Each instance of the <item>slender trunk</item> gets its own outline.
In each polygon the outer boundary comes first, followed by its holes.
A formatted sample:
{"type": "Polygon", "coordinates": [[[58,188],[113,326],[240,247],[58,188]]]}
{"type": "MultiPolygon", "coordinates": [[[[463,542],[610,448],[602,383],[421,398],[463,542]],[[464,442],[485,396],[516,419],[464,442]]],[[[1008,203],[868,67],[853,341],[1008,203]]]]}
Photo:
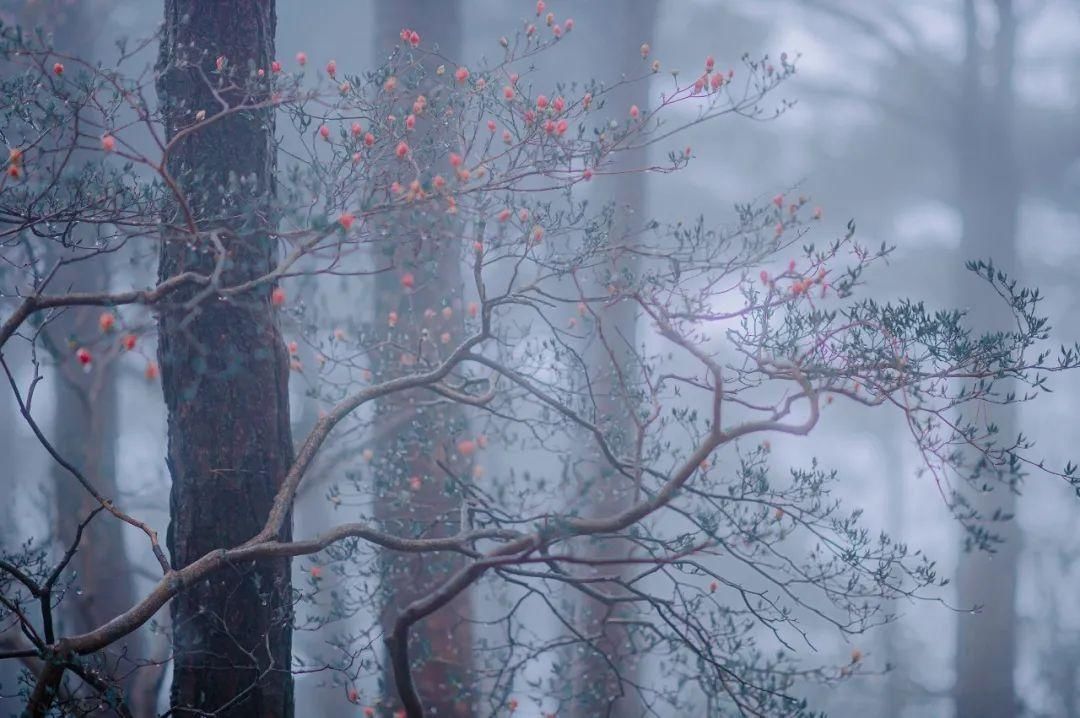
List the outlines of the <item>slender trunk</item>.
{"type": "MultiPolygon", "coordinates": [[[[395,248],[392,256],[379,255],[380,265],[390,259],[394,267],[376,278],[375,323],[388,341],[377,361],[381,380],[414,370],[421,364],[434,361],[464,337],[462,259],[462,223],[440,206],[393,215],[385,229],[395,248]],[[406,273],[414,275],[415,289],[404,292],[400,279],[406,273]],[[397,314],[396,322],[387,322],[391,311],[397,314]]],[[[385,421],[399,428],[375,450],[376,515],[387,530],[400,535],[448,536],[459,531],[461,496],[456,484],[437,463],[449,466],[458,479],[470,480],[471,460],[458,454],[457,443],[465,437],[467,421],[461,408],[450,404],[419,408],[417,400],[430,400],[431,394],[404,393],[387,398],[376,408],[385,421]]],[[[466,718],[473,715],[472,626],[470,622],[470,599],[467,592],[413,628],[410,644],[414,679],[427,711],[433,716],[466,718]]],[[[375,27],[382,62],[391,52],[403,27],[418,31],[426,46],[438,45],[440,56],[453,60],[461,57],[461,4],[455,0],[400,0],[377,4],[375,27]]],[[[460,559],[385,552],[382,559],[382,623],[388,636],[399,610],[427,594],[461,565],[460,559]]],[[[415,153],[431,153],[419,160],[421,167],[445,162],[452,138],[445,135],[436,119],[421,119],[410,143],[415,153]]],[[[426,82],[416,91],[426,94],[433,107],[441,107],[441,82],[426,82]]],[[[435,66],[444,61],[431,59],[426,70],[435,79],[435,66]]],[[[392,691],[393,677],[387,665],[386,686],[392,691]]],[[[398,707],[397,696],[389,696],[386,707],[398,707]]],[[[415,96],[406,96],[401,101],[410,104],[415,96]]]]}
{"type": "MultiPolygon", "coordinates": [[[[265,285],[227,301],[208,296],[193,310],[183,308],[184,296],[160,314],[158,351],[168,419],[168,463],[172,479],[168,541],[174,567],[183,567],[209,550],[241,544],[260,531],[293,456],[288,399],[288,359],[271,302],[271,287],[265,285]]],[[[172,601],[174,668],[171,701],[176,713],[203,711],[225,716],[279,717],[293,715],[291,663],[291,591],[288,559],[238,565],[186,589],[172,601]]],[[[198,227],[197,238],[186,231],[183,213],[174,207],[165,230],[159,261],[161,281],[185,270],[209,273],[219,256],[207,234],[217,232],[228,259],[222,281],[230,285],[259,276],[275,266],[276,242],[267,236],[269,208],[275,192],[274,115],[270,110],[235,114],[186,137],[169,153],[167,169],[182,190],[198,227]],[[245,225],[222,218],[251,216],[245,225]]],[[[224,57],[240,83],[249,82],[255,68],[267,68],[274,57],[276,14],[273,0],[166,0],[164,32],[160,51],[158,87],[168,138],[193,122],[197,110],[213,111],[217,106],[208,83],[218,83],[214,59],[224,57]]],[[[237,92],[224,91],[224,100],[234,104],[242,99],[237,92]]],[[[291,538],[291,518],[282,530],[281,540],[291,538]]]]}
{"type": "MultiPolygon", "coordinates": [[[[991,56],[996,86],[991,93],[980,80],[980,56],[977,43],[977,20],[973,0],[965,0],[967,52],[963,76],[964,84],[957,122],[958,202],[963,224],[963,246],[970,257],[992,257],[996,265],[1014,275],[1019,265],[1015,245],[1021,191],[1015,166],[1013,127],[1013,67],[1016,26],[1011,0],[996,0],[999,24],[991,56]]],[[[1019,706],[1014,684],[1016,646],[1016,599],[1021,537],[1015,521],[990,528],[1004,540],[992,556],[978,550],[962,554],[958,571],[957,589],[959,606],[983,606],[978,614],[959,614],[957,626],[955,704],[957,718],[1004,718],[1016,715],[1019,706]]],[[[999,485],[993,493],[977,495],[973,504],[985,516],[997,510],[1014,515],[1017,505],[1016,494],[999,485]]],[[[1005,406],[992,417],[1000,429],[998,443],[1006,446],[1015,440],[1015,410],[1005,406]]],[[[980,330],[1002,330],[1007,317],[991,316],[978,308],[982,302],[973,302],[972,320],[980,330]]],[[[1009,390],[1005,382],[1000,382],[999,391],[1009,390]]]]}
{"type": "MultiPolygon", "coordinates": [[[[577,717],[637,718],[646,712],[638,686],[648,688],[640,662],[640,638],[624,620],[631,616],[632,604],[624,602],[612,605],[586,598],[583,602],[583,633],[593,640],[581,651],[573,706],[577,717]]],[[[638,383],[636,335],[637,308],[632,301],[624,300],[599,309],[597,332],[586,354],[597,423],[603,427],[617,457],[633,457],[636,435],[629,416],[639,410],[634,396],[638,383]]],[[[634,256],[622,251],[631,241],[627,236],[640,228],[646,202],[646,177],[640,170],[648,163],[645,149],[624,152],[615,169],[625,171],[608,179],[610,195],[606,198],[616,206],[608,241],[609,263],[599,270],[598,289],[632,278],[638,273],[634,256]]],[[[616,53],[620,78],[633,79],[647,72],[637,51],[642,42],[652,42],[657,16],[657,0],[635,0],[613,15],[603,11],[593,22],[598,28],[609,24],[613,41],[607,51],[616,53]]],[[[592,515],[611,515],[625,508],[633,498],[629,480],[596,453],[585,466],[596,475],[583,477],[592,515]]],[[[621,120],[632,103],[646,109],[649,98],[647,81],[635,83],[614,93],[607,101],[606,113],[621,120]]],[[[584,548],[590,558],[608,560],[628,557],[633,551],[632,543],[607,540],[584,548]]],[[[622,596],[626,593],[614,584],[597,584],[605,593],[622,596]]],[[[596,574],[620,573],[606,564],[596,574]]],[[[610,66],[609,57],[599,66],[610,66]]]]}

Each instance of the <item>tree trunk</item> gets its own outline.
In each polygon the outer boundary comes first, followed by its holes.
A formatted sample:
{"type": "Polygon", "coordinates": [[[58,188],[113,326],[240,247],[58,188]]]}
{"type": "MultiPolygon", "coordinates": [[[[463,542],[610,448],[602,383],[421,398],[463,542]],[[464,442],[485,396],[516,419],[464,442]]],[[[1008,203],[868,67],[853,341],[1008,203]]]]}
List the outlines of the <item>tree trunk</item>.
{"type": "MultiPolygon", "coordinates": [[[[379,380],[416,370],[421,362],[435,362],[463,338],[465,325],[462,297],[462,223],[440,206],[394,214],[387,223],[386,234],[395,248],[392,255],[379,255],[380,267],[391,261],[394,267],[376,277],[375,326],[390,342],[378,358],[379,380]],[[414,275],[415,289],[404,292],[400,279],[405,272],[414,275]],[[398,314],[394,327],[388,325],[389,312],[398,314]],[[442,343],[443,332],[449,333],[449,343],[442,343]]],[[[457,443],[465,437],[467,422],[462,409],[452,404],[417,408],[417,400],[429,401],[433,394],[398,393],[378,403],[377,412],[398,428],[375,449],[376,515],[386,530],[403,535],[443,536],[455,534],[460,528],[461,494],[437,462],[448,466],[460,477],[469,478],[471,459],[458,455],[457,443]]],[[[414,627],[409,638],[414,680],[428,714],[445,718],[465,718],[473,715],[472,627],[469,621],[470,598],[467,592],[414,627]]],[[[381,64],[395,48],[402,27],[418,31],[426,47],[438,46],[440,55],[452,61],[461,57],[461,5],[455,0],[400,0],[377,4],[375,25],[381,64]]],[[[388,636],[399,611],[413,601],[426,595],[463,564],[446,554],[418,555],[384,552],[382,561],[383,625],[388,636]]],[[[421,167],[446,161],[449,142],[438,122],[421,118],[410,142],[415,153],[432,153],[418,159],[421,167]]],[[[440,107],[443,84],[433,80],[418,90],[429,97],[433,107],[440,107]]],[[[385,679],[389,692],[394,684],[388,660],[385,679]]],[[[431,79],[438,61],[431,59],[425,69],[431,79]]],[[[399,705],[396,695],[390,695],[387,707],[399,705]]]]}
{"type": "MultiPolygon", "coordinates": [[[[577,660],[574,714],[580,718],[603,716],[610,718],[637,718],[647,713],[637,686],[644,679],[636,637],[625,621],[634,612],[628,602],[611,606],[587,598],[583,599],[583,634],[595,638],[577,660]]],[[[629,417],[636,409],[632,395],[640,379],[637,367],[636,338],[637,307],[631,300],[626,300],[596,308],[602,341],[593,336],[586,353],[591,391],[596,404],[596,423],[602,427],[618,458],[634,456],[635,428],[629,417]]],[[[600,198],[615,203],[615,214],[608,241],[610,282],[638,274],[634,255],[623,252],[629,234],[640,228],[646,203],[646,176],[641,170],[648,162],[645,148],[623,152],[613,170],[622,172],[601,180],[609,192],[600,198]]],[[[591,26],[609,26],[612,40],[601,44],[605,56],[597,65],[617,67],[620,80],[637,78],[647,72],[647,64],[640,60],[639,47],[644,41],[654,45],[657,14],[657,0],[633,0],[613,15],[597,6],[591,26]]],[[[583,477],[592,515],[608,517],[626,508],[633,499],[629,479],[615,471],[604,458],[594,451],[585,469],[597,475],[583,477]]],[[[645,110],[649,103],[648,79],[616,91],[606,101],[605,113],[621,121],[633,103],[645,110]]],[[[602,560],[625,558],[633,553],[633,544],[606,539],[585,548],[587,557],[602,560]]],[[[596,584],[605,594],[626,595],[615,584],[596,584]]],[[[610,563],[595,571],[602,576],[619,572],[610,563]]],[[[609,280],[600,275],[595,293],[602,293],[609,280]]]]}
{"type": "MultiPolygon", "coordinates": [[[[957,121],[958,204],[963,222],[963,246],[969,257],[992,257],[996,265],[1013,275],[1019,267],[1015,244],[1021,192],[1015,164],[1013,127],[1014,91],[1012,82],[1016,27],[1011,0],[995,0],[999,22],[991,57],[996,86],[991,93],[980,80],[981,59],[977,41],[977,19],[973,0],[965,0],[966,56],[962,79],[964,83],[957,121]]],[[[1014,680],[1016,646],[1016,598],[1021,536],[1015,521],[990,528],[1004,540],[992,556],[979,550],[961,554],[957,583],[958,603],[961,607],[983,606],[978,614],[959,614],[957,626],[955,704],[957,718],[1004,718],[1016,715],[1019,709],[1014,680]]],[[[1011,515],[1017,508],[1016,494],[999,485],[993,493],[976,496],[974,506],[987,516],[998,510],[1011,515]]],[[[973,303],[972,321],[982,331],[1009,329],[1006,316],[993,316],[977,308],[988,303],[980,299],[973,303]]],[[[999,427],[999,445],[1015,441],[1015,408],[1003,407],[992,416],[999,427]]],[[[1003,392],[1010,388],[1003,380],[997,388],[1003,392]]],[[[984,284],[979,297],[989,296],[984,284]]]]}
{"type": "MultiPolygon", "coordinates": [[[[172,479],[168,541],[174,567],[184,567],[211,549],[235,546],[253,537],[263,526],[275,495],[293,458],[288,399],[288,359],[271,302],[271,287],[264,285],[227,301],[208,296],[193,310],[183,308],[184,294],[159,315],[159,358],[168,418],[168,463],[172,479]]],[[[175,712],[207,711],[222,716],[280,717],[293,715],[291,663],[291,591],[288,559],[236,565],[184,590],[172,602],[174,673],[170,699],[175,712]]],[[[226,286],[260,276],[275,266],[277,250],[267,218],[275,190],[274,113],[266,110],[234,114],[184,138],[170,153],[166,168],[182,190],[196,222],[199,236],[192,237],[177,206],[166,218],[158,275],[162,281],[183,271],[210,272],[219,254],[207,235],[216,231],[229,260],[221,280],[226,286]],[[223,219],[246,215],[246,224],[223,219]]],[[[240,83],[250,82],[256,68],[268,68],[273,58],[276,18],[274,0],[166,0],[164,29],[159,60],[158,91],[169,139],[191,123],[199,109],[211,114],[218,108],[207,84],[218,82],[214,59],[222,55],[240,83]]],[[[291,538],[291,518],[282,530],[281,540],[291,538]]],[[[240,102],[237,92],[225,91],[226,102],[240,102]]]]}

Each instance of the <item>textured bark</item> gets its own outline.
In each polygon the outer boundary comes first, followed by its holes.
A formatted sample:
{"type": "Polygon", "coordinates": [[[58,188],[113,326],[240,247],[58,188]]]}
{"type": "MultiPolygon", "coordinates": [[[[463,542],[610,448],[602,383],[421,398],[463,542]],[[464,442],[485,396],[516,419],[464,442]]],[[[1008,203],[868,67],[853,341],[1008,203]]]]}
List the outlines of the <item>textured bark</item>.
{"type": "MultiPolygon", "coordinates": [[[[293,457],[289,420],[287,356],[270,300],[270,286],[225,301],[209,296],[192,312],[181,307],[182,297],[159,315],[159,357],[168,418],[168,463],[172,479],[168,541],[174,567],[183,567],[209,550],[241,544],[262,529],[276,492],[293,457]]],[[[291,592],[288,559],[274,559],[253,564],[239,564],[185,589],[172,603],[175,660],[171,699],[174,710],[195,709],[225,716],[292,716],[291,635],[291,592]]],[[[274,192],[275,157],[273,112],[261,111],[235,114],[183,139],[168,157],[167,169],[184,193],[198,225],[198,240],[178,229],[165,231],[159,263],[160,280],[187,270],[209,272],[217,255],[206,233],[227,228],[220,236],[229,260],[222,282],[232,284],[265,274],[276,262],[276,243],[266,236],[268,207],[274,192]],[[246,224],[223,219],[247,213],[246,224]]],[[[219,109],[205,82],[215,82],[215,58],[224,55],[243,81],[257,67],[267,68],[273,58],[276,15],[273,0],[167,0],[157,86],[169,138],[193,122],[196,111],[219,109]]],[[[165,224],[183,228],[183,213],[176,208],[165,224]]],[[[224,98],[235,105],[241,98],[227,91],[224,98]]],[[[282,530],[282,540],[291,535],[291,519],[282,530]]]]}
{"type": "MultiPolygon", "coordinates": [[[[965,0],[966,56],[956,138],[957,157],[958,205],[963,223],[963,246],[968,257],[992,257],[996,265],[1013,275],[1019,266],[1015,243],[1021,191],[1015,160],[1013,122],[1014,106],[1013,69],[1016,27],[1011,0],[995,0],[999,24],[989,56],[996,84],[989,88],[979,80],[983,57],[977,41],[977,19],[973,0],[965,0]]],[[[1016,599],[1021,537],[1015,521],[991,529],[1005,541],[992,556],[980,551],[962,554],[956,582],[959,606],[982,605],[979,614],[959,614],[957,626],[955,704],[957,718],[1005,718],[1017,715],[1019,708],[1014,682],[1016,647],[1016,599]]],[[[1017,509],[1016,495],[1000,486],[992,493],[976,497],[975,504],[986,516],[998,509],[1011,515],[1017,509]]],[[[1015,409],[1003,406],[993,417],[1000,429],[1000,443],[1010,444],[1015,438],[1015,409]]],[[[979,309],[977,300],[970,314],[977,328],[984,330],[1008,329],[1004,318],[979,309]]],[[[980,297],[988,296],[984,285],[980,297]]]]}
{"type": "MultiPolygon", "coordinates": [[[[440,207],[429,214],[416,210],[393,217],[386,230],[395,241],[394,268],[376,278],[376,326],[382,327],[392,344],[379,356],[380,379],[415,370],[415,361],[433,361],[464,336],[462,296],[462,225],[440,207]],[[405,271],[415,275],[416,290],[404,293],[399,280],[405,271]],[[387,317],[392,310],[400,317],[395,327],[387,327],[387,317]],[[443,332],[450,333],[451,345],[440,343],[443,332]],[[447,307],[453,312],[448,319],[441,312],[447,307]],[[435,310],[435,317],[425,315],[427,309],[435,310]]],[[[461,409],[451,405],[417,408],[417,399],[430,400],[431,394],[400,393],[379,403],[378,412],[399,429],[376,449],[377,516],[386,530],[405,535],[448,536],[459,531],[461,498],[437,461],[467,476],[470,460],[456,455],[456,446],[468,425],[461,409]],[[412,485],[414,477],[421,481],[418,489],[412,485]]],[[[470,599],[466,593],[413,627],[410,644],[414,680],[428,715],[456,718],[473,716],[472,628],[468,621],[470,599]]],[[[417,30],[426,46],[438,45],[441,55],[452,60],[461,57],[461,6],[456,0],[406,0],[376,4],[376,35],[380,40],[381,63],[390,54],[403,27],[417,30]]],[[[462,562],[447,555],[427,556],[386,552],[382,558],[383,594],[382,624],[388,636],[399,611],[443,582],[462,562]]],[[[421,120],[411,142],[422,167],[439,157],[445,163],[448,138],[436,122],[421,120]]],[[[437,106],[441,83],[433,82],[421,90],[437,106]]],[[[395,684],[388,661],[385,685],[392,691],[395,684]]],[[[387,699],[388,708],[401,705],[395,694],[387,699]]],[[[434,77],[435,61],[427,70],[434,77]]]]}
{"type": "MultiPolygon", "coordinates": [[[[625,621],[634,612],[629,603],[610,605],[584,598],[582,634],[596,638],[591,646],[583,650],[577,663],[573,715],[583,718],[606,716],[613,718],[637,718],[647,713],[637,686],[642,684],[640,639],[625,621]]],[[[636,429],[628,417],[636,409],[630,396],[640,380],[636,359],[637,307],[632,301],[622,301],[599,309],[599,329],[605,340],[588,346],[586,358],[599,426],[603,427],[617,457],[633,457],[636,429]]],[[[646,205],[646,176],[638,170],[647,164],[647,152],[642,148],[623,153],[615,167],[623,172],[605,181],[611,193],[601,199],[615,203],[615,215],[608,242],[611,277],[634,276],[638,267],[633,255],[620,251],[627,243],[626,236],[640,228],[646,205]]],[[[597,4],[590,26],[609,27],[612,40],[604,45],[605,57],[590,65],[618,68],[618,79],[639,77],[643,67],[636,49],[644,42],[653,43],[657,12],[657,0],[632,0],[613,15],[597,4]]],[[[593,453],[583,478],[590,503],[589,516],[611,516],[627,508],[634,499],[630,479],[611,468],[606,459],[593,453]]],[[[607,114],[617,116],[632,104],[648,108],[648,82],[630,84],[607,99],[607,114]]],[[[632,555],[633,544],[606,539],[586,546],[587,557],[610,561],[632,555]]],[[[625,595],[615,584],[598,585],[606,594],[625,595]]],[[[617,571],[607,564],[595,573],[607,576],[617,571]]],[[[595,289],[602,293],[604,281],[595,289]]]]}

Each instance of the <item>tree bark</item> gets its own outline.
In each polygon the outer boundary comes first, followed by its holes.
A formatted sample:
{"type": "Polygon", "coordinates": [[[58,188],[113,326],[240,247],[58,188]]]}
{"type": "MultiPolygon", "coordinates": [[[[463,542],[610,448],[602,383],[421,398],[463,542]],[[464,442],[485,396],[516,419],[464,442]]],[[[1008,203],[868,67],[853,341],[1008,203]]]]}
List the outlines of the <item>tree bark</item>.
{"type": "MultiPolygon", "coordinates": [[[[393,256],[379,256],[380,267],[391,261],[393,268],[376,276],[375,325],[390,342],[377,360],[380,380],[414,371],[420,362],[432,361],[462,340],[465,328],[462,292],[462,223],[439,207],[393,214],[385,229],[395,247],[393,256]],[[404,292],[400,280],[404,272],[414,275],[416,289],[404,292]],[[398,317],[393,328],[387,324],[392,310],[398,317]],[[443,332],[449,333],[449,344],[442,343],[443,332]]],[[[400,429],[376,448],[376,515],[385,529],[401,535],[446,536],[459,531],[461,494],[438,462],[468,480],[472,460],[457,454],[457,443],[464,438],[468,422],[461,408],[453,405],[417,407],[417,399],[430,400],[433,395],[406,392],[381,400],[376,411],[400,429]]],[[[469,621],[470,598],[467,591],[413,628],[410,643],[414,682],[428,714],[447,718],[466,718],[473,715],[472,627],[469,621]]],[[[438,45],[439,55],[452,61],[461,58],[461,4],[456,0],[400,0],[377,4],[375,25],[381,64],[393,50],[403,27],[418,31],[426,48],[438,45]]],[[[389,637],[400,609],[431,592],[462,565],[462,560],[445,555],[410,555],[384,551],[382,561],[382,626],[389,637]]],[[[422,117],[410,141],[422,167],[445,161],[448,150],[460,152],[437,120],[422,117]]],[[[436,80],[435,68],[442,60],[425,60],[425,71],[430,79],[420,89],[437,108],[445,86],[436,80]]],[[[388,660],[384,684],[393,691],[392,668],[388,660]]],[[[388,708],[401,705],[395,694],[387,697],[388,708]]]]}
{"type": "MultiPolygon", "coordinates": [[[[159,359],[168,418],[168,464],[172,478],[168,543],[174,567],[182,568],[209,550],[240,545],[263,527],[275,494],[293,458],[288,399],[288,360],[271,301],[271,286],[264,285],[228,301],[206,296],[195,309],[184,309],[185,294],[160,313],[159,359]]],[[[275,559],[252,564],[239,564],[181,592],[172,602],[174,669],[171,699],[175,712],[198,710],[225,716],[279,717],[293,715],[293,683],[290,671],[292,610],[289,560],[275,559]]],[[[261,110],[235,114],[184,137],[170,152],[166,168],[181,189],[197,225],[198,236],[191,236],[178,205],[166,218],[159,264],[161,281],[184,271],[210,272],[220,255],[207,235],[216,231],[228,259],[222,281],[227,285],[259,277],[274,266],[278,249],[270,236],[275,166],[274,112],[261,110]]],[[[219,109],[208,83],[219,83],[215,59],[223,56],[240,84],[252,83],[256,68],[268,68],[274,57],[276,15],[274,0],[165,0],[165,26],[159,58],[158,92],[170,141],[201,109],[211,114],[219,109]]],[[[243,100],[242,92],[226,90],[223,98],[232,105],[243,100]]],[[[290,539],[291,517],[278,538],[290,539]]]]}

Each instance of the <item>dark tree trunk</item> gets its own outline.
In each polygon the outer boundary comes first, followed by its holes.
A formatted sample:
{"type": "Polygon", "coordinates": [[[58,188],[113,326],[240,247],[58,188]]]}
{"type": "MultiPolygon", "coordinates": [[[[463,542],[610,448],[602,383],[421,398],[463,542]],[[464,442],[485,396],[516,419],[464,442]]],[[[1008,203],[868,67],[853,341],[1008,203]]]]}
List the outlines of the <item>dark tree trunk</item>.
{"type": "MultiPolygon", "coordinates": [[[[235,546],[253,537],[264,525],[275,494],[293,457],[288,400],[288,360],[270,299],[271,287],[263,284],[251,292],[225,300],[210,296],[189,311],[178,301],[159,315],[159,357],[168,418],[168,463],[172,478],[168,541],[173,563],[179,569],[212,549],[235,546]]],[[[171,697],[174,710],[184,715],[193,709],[226,716],[278,717],[292,715],[290,565],[286,558],[240,565],[185,589],[172,603],[175,660],[171,697]]],[[[222,282],[227,286],[262,275],[276,263],[276,242],[267,236],[274,192],[275,153],[273,112],[260,110],[232,115],[184,138],[170,153],[166,167],[184,193],[199,230],[192,238],[178,205],[166,218],[158,275],[163,280],[184,271],[210,272],[218,255],[207,235],[217,232],[228,259],[222,282]]],[[[268,68],[273,57],[276,18],[274,0],[167,0],[157,83],[169,139],[194,122],[199,109],[211,114],[219,109],[206,82],[216,83],[215,58],[224,56],[238,83],[251,83],[255,68],[268,68]]],[[[243,100],[241,92],[226,91],[224,98],[233,105],[243,100]]],[[[291,519],[279,538],[289,539],[291,519]]]]}
{"type": "MultiPolygon", "coordinates": [[[[395,246],[394,256],[380,256],[380,262],[392,261],[394,267],[376,278],[375,323],[390,342],[378,358],[380,380],[419,369],[419,364],[433,362],[462,340],[465,328],[462,295],[462,224],[441,205],[394,215],[386,226],[395,246]],[[406,271],[415,277],[415,290],[404,292],[399,279],[406,271]],[[399,317],[394,327],[387,326],[391,310],[399,317]],[[449,344],[442,343],[443,332],[449,333],[449,344]]],[[[387,530],[400,535],[446,536],[460,529],[460,493],[437,461],[468,480],[472,460],[458,455],[457,443],[464,438],[468,421],[459,407],[452,405],[417,407],[417,400],[431,401],[431,394],[404,393],[387,398],[377,406],[387,435],[376,448],[376,515],[387,530]]],[[[412,628],[409,645],[415,683],[428,715],[449,718],[473,717],[472,629],[468,591],[412,628]]],[[[437,45],[441,56],[453,62],[461,57],[461,5],[455,0],[401,0],[377,3],[375,27],[381,64],[392,53],[402,27],[418,31],[426,47],[437,45]]],[[[446,554],[424,556],[386,552],[382,558],[383,624],[388,636],[401,609],[436,588],[462,563],[446,554]]],[[[448,150],[459,151],[437,120],[423,117],[410,141],[422,167],[445,161],[448,150]]],[[[417,91],[428,96],[433,107],[442,106],[443,83],[429,82],[417,91]]],[[[389,691],[395,686],[388,660],[385,680],[389,691]]],[[[439,60],[424,68],[432,79],[439,60]]],[[[390,695],[387,706],[400,706],[396,695],[390,695]]]]}
{"type": "MultiPolygon", "coordinates": [[[[980,79],[982,64],[974,0],[965,0],[966,56],[962,77],[962,99],[957,120],[958,205],[963,223],[963,246],[968,257],[988,257],[1014,277],[1019,263],[1015,245],[1021,191],[1014,153],[1013,113],[1015,104],[1013,83],[1016,25],[1011,0],[995,0],[999,25],[989,57],[996,85],[988,89],[980,79]]],[[[961,555],[957,584],[959,606],[983,606],[979,614],[959,614],[957,626],[955,704],[957,718],[1005,718],[1017,715],[1019,706],[1014,684],[1016,647],[1016,601],[1021,535],[1014,521],[990,529],[1004,540],[992,556],[978,550],[961,555]]],[[[1016,494],[999,485],[993,493],[976,496],[973,504],[986,516],[998,509],[1011,515],[1017,508],[1016,494]]],[[[1015,440],[1015,409],[1003,407],[992,416],[1000,428],[998,444],[1008,445],[1015,440]]],[[[971,316],[977,328],[984,331],[1009,329],[1002,316],[992,316],[978,307],[985,301],[974,301],[971,316]]],[[[989,296],[985,285],[980,288],[980,297],[989,296]]],[[[999,390],[1011,388],[1001,381],[999,390]]]]}

